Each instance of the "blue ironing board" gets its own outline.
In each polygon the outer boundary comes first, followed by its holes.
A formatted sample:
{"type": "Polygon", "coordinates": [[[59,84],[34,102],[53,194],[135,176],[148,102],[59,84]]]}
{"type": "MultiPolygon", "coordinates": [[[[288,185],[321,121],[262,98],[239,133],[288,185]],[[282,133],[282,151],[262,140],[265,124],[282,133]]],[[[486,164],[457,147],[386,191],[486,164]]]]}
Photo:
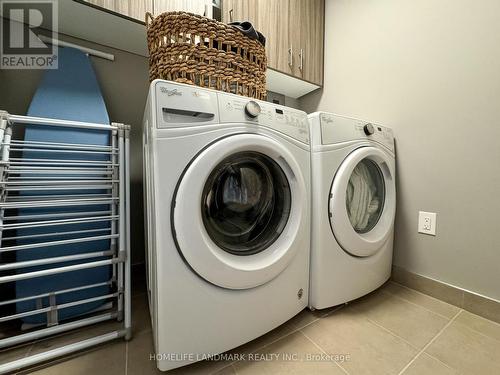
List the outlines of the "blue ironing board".
{"type": "MultiPolygon", "coordinates": [[[[70,48],[59,48],[59,69],[46,71],[35,93],[28,110],[27,116],[41,117],[109,124],[109,119],[102,94],[89,58],[81,51],[70,48]]],[[[25,280],[16,282],[16,297],[20,298],[54,291],[109,281],[111,277],[111,266],[77,271],[25,280]]],[[[79,143],[98,145],[110,145],[109,132],[80,129],[63,129],[59,127],[46,127],[32,125],[25,128],[24,141],[37,141],[79,143]]],[[[21,261],[106,250],[110,248],[110,240],[97,241],[16,251],[17,261],[21,261]]],[[[20,209],[18,215],[58,213],[70,213],[86,211],[110,210],[109,206],[103,205],[82,207],[20,209]]],[[[57,304],[61,304],[105,294],[109,292],[109,287],[105,286],[64,294],[57,296],[57,304]]],[[[106,301],[97,301],[60,310],[57,315],[59,320],[68,319],[96,309],[103,305],[106,301]]],[[[36,157],[55,159],[110,160],[108,155],[92,155],[53,153],[41,156],[37,152],[36,157]]],[[[51,231],[72,231],[109,228],[109,222],[68,225],[50,228],[51,231]]],[[[48,322],[45,313],[23,318],[23,322],[29,324],[42,324],[48,322]]],[[[37,308],[34,300],[16,303],[17,313],[37,308]]],[[[47,233],[47,228],[31,228],[16,231],[18,236],[47,233]]],[[[18,272],[34,271],[56,266],[54,265],[25,268],[18,272]]],[[[48,241],[75,238],[70,235],[43,238],[48,241]]],[[[23,151],[23,158],[33,157],[29,151],[23,151]]],[[[48,297],[41,301],[44,307],[49,305],[48,297]]],[[[17,244],[33,243],[28,240],[18,240],[17,244]]],[[[85,190],[77,190],[71,194],[84,194],[85,190]]],[[[64,266],[77,263],[77,261],[60,264],[64,266]]],[[[54,191],[49,194],[60,194],[64,191],[54,191]]],[[[93,193],[103,193],[106,191],[93,191],[93,193]]],[[[29,195],[30,191],[19,194],[29,195]]]]}

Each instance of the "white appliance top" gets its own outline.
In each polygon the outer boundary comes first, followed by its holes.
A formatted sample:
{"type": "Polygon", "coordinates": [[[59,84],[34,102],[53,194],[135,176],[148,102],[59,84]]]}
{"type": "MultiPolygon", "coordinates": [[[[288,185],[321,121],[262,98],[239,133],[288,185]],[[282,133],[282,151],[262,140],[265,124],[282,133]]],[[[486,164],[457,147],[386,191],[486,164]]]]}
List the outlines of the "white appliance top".
{"type": "Polygon", "coordinates": [[[366,140],[378,142],[394,152],[394,138],[392,129],[375,123],[334,114],[326,112],[316,112],[308,115],[310,122],[312,139],[311,142],[314,145],[326,145],[342,143],[352,141],[366,140]]]}
{"type": "Polygon", "coordinates": [[[287,135],[305,144],[310,144],[308,119],[305,112],[287,107],[263,101],[209,89],[162,80],[154,80],[151,84],[151,93],[155,96],[157,121],[156,128],[161,129],[232,123],[254,125],[270,128],[287,135]]]}

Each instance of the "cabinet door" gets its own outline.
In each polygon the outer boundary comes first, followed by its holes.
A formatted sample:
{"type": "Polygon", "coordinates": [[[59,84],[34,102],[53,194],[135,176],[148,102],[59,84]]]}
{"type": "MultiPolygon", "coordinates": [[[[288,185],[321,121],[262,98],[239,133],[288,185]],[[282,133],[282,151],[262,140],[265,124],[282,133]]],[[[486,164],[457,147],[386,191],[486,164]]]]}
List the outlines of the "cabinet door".
{"type": "Polygon", "coordinates": [[[153,0],[154,8],[154,15],[158,15],[164,12],[171,11],[184,11],[200,15],[206,15],[207,17],[211,17],[211,0],[153,0]]]}
{"type": "Polygon", "coordinates": [[[110,10],[115,12],[138,20],[143,21],[145,20],[145,12],[153,12],[153,0],[87,0],[88,3],[110,10]]]}
{"type": "Polygon", "coordinates": [[[289,39],[288,28],[288,0],[223,0],[222,4],[223,8],[223,12],[222,21],[226,23],[233,21],[247,21],[251,22],[255,29],[262,33],[266,38],[266,53],[269,67],[289,73],[288,56],[288,43],[289,39]]]}
{"type": "Polygon", "coordinates": [[[266,36],[266,51],[268,59],[268,67],[317,84],[322,84],[323,71],[324,0],[223,0],[223,22],[238,21],[250,21],[254,27],[266,36]]]}
{"type": "Polygon", "coordinates": [[[324,0],[309,0],[305,1],[300,1],[300,40],[301,40],[298,58],[298,64],[300,73],[300,77],[308,81],[321,85],[323,80],[323,59],[324,37],[324,0]]]}
{"type": "Polygon", "coordinates": [[[255,0],[222,0],[222,22],[227,23],[234,21],[241,21],[249,17],[249,9],[251,8],[247,5],[255,0]]]}
{"type": "Polygon", "coordinates": [[[115,0],[86,0],[86,2],[100,7],[103,8],[116,12],[115,8],[116,2],[115,0]]]}
{"type": "Polygon", "coordinates": [[[291,74],[292,62],[292,56],[290,48],[292,47],[292,36],[289,32],[288,27],[289,0],[263,0],[262,10],[258,12],[262,27],[263,33],[266,37],[266,48],[268,59],[268,66],[279,71],[291,74]]]}
{"type": "Polygon", "coordinates": [[[115,6],[117,12],[138,20],[145,21],[145,12],[153,12],[153,0],[115,0],[116,5],[115,6]]]}
{"type": "Polygon", "coordinates": [[[303,28],[303,19],[301,12],[303,7],[302,3],[311,1],[309,0],[289,0],[289,7],[287,15],[287,32],[289,36],[289,48],[288,52],[290,56],[288,58],[290,62],[288,73],[299,78],[302,78],[302,71],[300,67],[301,60],[302,36],[306,31],[303,28]]]}

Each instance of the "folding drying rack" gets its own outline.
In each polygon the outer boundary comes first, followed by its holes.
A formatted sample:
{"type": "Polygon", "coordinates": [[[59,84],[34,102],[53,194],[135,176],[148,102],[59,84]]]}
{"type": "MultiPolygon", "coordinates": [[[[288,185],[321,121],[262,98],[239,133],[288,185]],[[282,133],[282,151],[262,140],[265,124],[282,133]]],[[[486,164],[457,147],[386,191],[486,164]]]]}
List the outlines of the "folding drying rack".
{"type": "Polygon", "coordinates": [[[3,364],[0,357],[0,375],[119,338],[131,339],[131,327],[130,238],[129,233],[130,214],[129,167],[129,126],[117,123],[101,124],[13,115],[0,110],[0,288],[24,280],[43,281],[43,276],[68,277],[75,271],[100,269],[107,267],[111,278],[102,282],[68,286],[62,282],[55,290],[26,296],[0,294],[0,308],[9,312],[4,316],[0,316],[0,324],[16,325],[15,334],[3,333],[5,337],[0,339],[0,350],[31,342],[64,332],[110,320],[121,321],[120,328],[104,334],[3,364]],[[75,139],[68,143],[52,140],[43,142],[26,140],[24,135],[27,128],[50,132],[57,128],[63,131],[84,131],[108,135],[110,142],[106,145],[87,144],[75,139]],[[19,260],[16,253],[26,251],[35,252],[41,248],[50,250],[57,247],[59,255],[19,260]],[[85,307],[93,304],[100,307],[66,318],[59,318],[64,309],[85,307]],[[106,250],[89,250],[75,253],[74,247],[105,240],[106,250]],[[23,318],[43,317],[42,323],[20,328],[23,318]],[[93,291],[94,296],[68,301],[67,296],[93,291]],[[24,310],[15,307],[23,303],[32,304],[35,308],[24,310]],[[71,255],[61,255],[60,251],[66,248],[71,251],[71,255]],[[91,230],[84,228],[92,224],[91,230]],[[104,293],[95,295],[96,290],[104,293]]]}

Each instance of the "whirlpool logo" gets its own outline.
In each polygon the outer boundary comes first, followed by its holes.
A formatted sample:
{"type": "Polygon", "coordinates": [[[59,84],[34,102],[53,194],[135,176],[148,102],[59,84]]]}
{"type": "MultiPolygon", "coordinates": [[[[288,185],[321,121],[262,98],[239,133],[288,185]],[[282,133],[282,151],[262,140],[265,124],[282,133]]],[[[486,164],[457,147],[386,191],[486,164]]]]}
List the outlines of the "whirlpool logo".
{"type": "Polygon", "coordinates": [[[1,32],[0,43],[0,69],[57,69],[57,47],[52,44],[45,43],[37,36],[38,28],[42,28],[46,30],[51,30],[51,35],[48,35],[49,38],[54,38],[58,28],[57,0],[0,0],[0,28],[1,32]]]}
{"type": "Polygon", "coordinates": [[[174,96],[174,95],[178,96],[182,96],[182,92],[178,91],[178,89],[168,89],[164,87],[161,87],[160,90],[163,93],[165,93],[169,96],[174,96]]]}

